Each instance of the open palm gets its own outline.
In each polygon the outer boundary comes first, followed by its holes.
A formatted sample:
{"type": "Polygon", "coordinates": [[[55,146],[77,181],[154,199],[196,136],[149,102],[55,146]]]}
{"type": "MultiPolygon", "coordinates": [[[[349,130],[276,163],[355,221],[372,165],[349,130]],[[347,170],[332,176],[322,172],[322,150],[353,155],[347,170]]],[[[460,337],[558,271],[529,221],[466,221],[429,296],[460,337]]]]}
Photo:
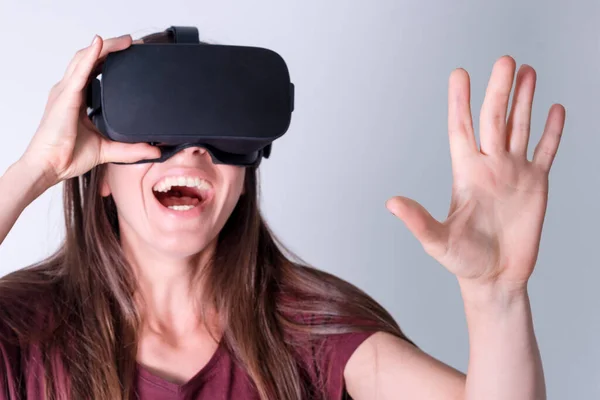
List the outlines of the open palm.
{"type": "Polygon", "coordinates": [[[521,284],[527,282],[535,266],[548,197],[548,175],[559,145],[565,118],[564,108],[560,105],[553,105],[550,110],[543,135],[535,150],[533,160],[527,160],[531,113],[536,77],[535,71],[529,66],[521,67],[517,76],[511,111],[508,117],[508,105],[516,68],[515,61],[506,55],[497,61],[492,71],[480,117],[480,149],[475,139],[470,108],[470,86],[468,73],[460,68],[450,75],[448,123],[453,175],[453,184],[451,206],[446,222],[438,222],[419,203],[404,197],[394,197],[388,201],[387,207],[403,221],[422,244],[425,250],[459,278],[481,282],[502,280],[510,283],[521,284]]]}

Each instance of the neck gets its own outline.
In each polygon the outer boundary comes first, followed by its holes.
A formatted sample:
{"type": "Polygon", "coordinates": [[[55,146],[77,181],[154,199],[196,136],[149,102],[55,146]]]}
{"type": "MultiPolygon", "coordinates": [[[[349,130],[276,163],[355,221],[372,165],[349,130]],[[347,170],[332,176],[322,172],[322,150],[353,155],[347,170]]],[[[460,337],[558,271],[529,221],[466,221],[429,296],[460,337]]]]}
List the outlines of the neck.
{"type": "Polygon", "coordinates": [[[130,235],[121,235],[121,243],[125,256],[132,267],[137,280],[137,299],[142,313],[143,325],[142,330],[161,335],[185,336],[202,328],[203,324],[201,306],[203,290],[203,272],[210,261],[216,247],[216,240],[200,252],[194,255],[186,257],[179,257],[162,254],[151,246],[142,244],[139,240],[132,240],[130,235]]]}

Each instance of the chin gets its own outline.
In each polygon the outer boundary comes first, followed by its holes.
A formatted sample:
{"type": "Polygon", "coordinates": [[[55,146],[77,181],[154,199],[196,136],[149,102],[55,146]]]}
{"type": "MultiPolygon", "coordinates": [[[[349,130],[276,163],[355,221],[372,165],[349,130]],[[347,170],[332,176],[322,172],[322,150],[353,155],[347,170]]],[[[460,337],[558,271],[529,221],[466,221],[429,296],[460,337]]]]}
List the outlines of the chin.
{"type": "Polygon", "coordinates": [[[214,245],[216,242],[216,238],[210,238],[199,234],[183,233],[174,233],[161,240],[156,241],[153,247],[162,255],[166,258],[181,259],[197,256],[207,250],[212,250],[214,245]]]}

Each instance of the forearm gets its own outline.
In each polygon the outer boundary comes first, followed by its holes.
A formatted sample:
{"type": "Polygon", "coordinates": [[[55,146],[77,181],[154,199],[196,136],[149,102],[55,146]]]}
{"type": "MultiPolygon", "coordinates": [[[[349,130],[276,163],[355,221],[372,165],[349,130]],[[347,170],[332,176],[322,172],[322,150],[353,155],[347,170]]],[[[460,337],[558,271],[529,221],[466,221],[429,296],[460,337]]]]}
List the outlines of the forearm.
{"type": "Polygon", "coordinates": [[[473,286],[461,281],[461,289],[463,296],[469,333],[470,353],[466,387],[466,399],[506,400],[542,400],[546,398],[545,384],[541,359],[535,336],[529,299],[526,287],[509,290],[505,288],[473,286]]]}
{"type": "Polygon", "coordinates": [[[49,180],[42,169],[33,167],[23,160],[19,160],[8,168],[4,174],[0,177],[0,245],[2,243],[25,208],[45,191],[50,185],[49,180]]]}

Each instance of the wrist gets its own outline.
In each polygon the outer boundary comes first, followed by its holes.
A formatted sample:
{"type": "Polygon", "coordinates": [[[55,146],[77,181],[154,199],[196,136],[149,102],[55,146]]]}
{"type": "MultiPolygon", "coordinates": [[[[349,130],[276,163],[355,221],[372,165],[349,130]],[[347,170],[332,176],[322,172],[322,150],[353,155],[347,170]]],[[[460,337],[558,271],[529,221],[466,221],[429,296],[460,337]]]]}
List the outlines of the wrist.
{"type": "Polygon", "coordinates": [[[523,300],[528,300],[527,282],[518,282],[520,283],[498,281],[482,283],[469,280],[459,279],[459,284],[465,307],[473,307],[477,309],[482,309],[489,310],[493,309],[498,310],[506,309],[515,304],[522,304],[523,300]]]}
{"type": "Polygon", "coordinates": [[[42,165],[24,156],[11,165],[4,175],[9,177],[11,182],[21,188],[20,192],[30,197],[28,200],[32,201],[57,183],[51,172],[51,168],[46,168],[42,165]]]}

